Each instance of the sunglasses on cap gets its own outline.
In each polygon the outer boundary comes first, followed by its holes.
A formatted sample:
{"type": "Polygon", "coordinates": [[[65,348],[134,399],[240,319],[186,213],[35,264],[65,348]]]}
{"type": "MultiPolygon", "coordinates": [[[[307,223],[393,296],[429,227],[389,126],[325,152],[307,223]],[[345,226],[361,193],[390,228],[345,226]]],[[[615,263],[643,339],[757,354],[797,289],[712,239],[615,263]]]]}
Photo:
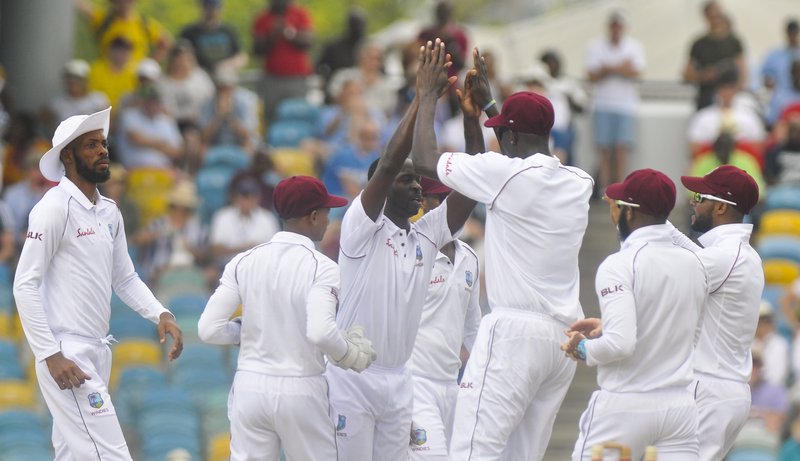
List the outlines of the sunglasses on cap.
{"type": "Polygon", "coordinates": [[[637,208],[641,206],[638,204],[632,203],[617,199],[611,199],[607,196],[603,196],[603,199],[607,201],[612,201],[618,206],[627,206],[635,208],[637,208]]]}
{"type": "Polygon", "coordinates": [[[696,191],[693,195],[692,199],[694,203],[702,203],[703,200],[708,200],[715,201],[728,204],[733,206],[737,206],[737,203],[717,197],[713,195],[707,194],[703,194],[696,191]]]}

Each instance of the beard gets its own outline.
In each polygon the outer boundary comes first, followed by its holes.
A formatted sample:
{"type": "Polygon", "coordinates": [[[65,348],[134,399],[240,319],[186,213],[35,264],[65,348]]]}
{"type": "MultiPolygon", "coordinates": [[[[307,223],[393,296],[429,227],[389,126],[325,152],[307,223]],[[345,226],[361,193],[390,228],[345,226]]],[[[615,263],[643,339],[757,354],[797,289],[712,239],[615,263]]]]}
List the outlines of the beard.
{"type": "Polygon", "coordinates": [[[696,208],[693,212],[694,219],[691,224],[691,229],[696,232],[700,233],[704,233],[708,231],[712,228],[711,215],[710,213],[702,214],[698,214],[696,208]]]}
{"type": "Polygon", "coordinates": [[[91,168],[79,158],[73,150],[72,156],[76,166],[76,171],[79,176],[90,183],[97,184],[106,182],[110,177],[110,169],[107,168],[105,171],[96,171],[91,168]]]}
{"type": "Polygon", "coordinates": [[[622,211],[619,216],[618,222],[617,224],[617,228],[619,235],[621,241],[625,241],[629,237],[632,232],[629,225],[626,215],[624,211],[622,211]]]}

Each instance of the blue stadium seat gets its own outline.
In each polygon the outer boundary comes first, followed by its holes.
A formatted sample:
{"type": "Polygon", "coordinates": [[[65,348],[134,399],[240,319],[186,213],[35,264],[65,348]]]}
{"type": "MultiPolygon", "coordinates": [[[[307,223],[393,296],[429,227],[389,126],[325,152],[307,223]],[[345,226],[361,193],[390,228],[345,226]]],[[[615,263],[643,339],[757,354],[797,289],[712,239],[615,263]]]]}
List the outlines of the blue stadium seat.
{"type": "Polygon", "coordinates": [[[153,340],[157,338],[157,334],[156,325],[144,318],[134,311],[129,309],[133,315],[129,314],[113,313],[110,322],[110,329],[109,333],[119,341],[127,339],[144,339],[153,340]]]}
{"type": "MultiPolygon", "coordinates": [[[[169,387],[167,388],[153,389],[143,400],[139,409],[143,415],[157,411],[170,412],[186,417],[188,415],[195,416],[196,412],[192,403],[188,395],[184,391],[169,387]]],[[[189,420],[192,418],[185,418],[189,420]]]]}
{"type": "Polygon", "coordinates": [[[270,126],[267,140],[269,145],[276,148],[285,147],[299,147],[302,140],[312,137],[314,132],[314,126],[306,122],[297,120],[288,120],[284,121],[276,121],[270,126]]]}
{"type": "Polygon", "coordinates": [[[737,450],[732,450],[725,459],[727,461],[777,461],[777,455],[767,449],[739,449],[737,450]]]}
{"type": "Polygon", "coordinates": [[[796,186],[777,186],[769,190],[766,197],[766,210],[785,209],[789,209],[800,210],[800,187],[796,186]]]}
{"type": "Polygon", "coordinates": [[[276,115],[275,119],[278,121],[300,121],[308,123],[314,126],[318,123],[320,109],[303,98],[290,98],[280,102],[276,110],[276,115]]]}
{"type": "Polygon", "coordinates": [[[209,223],[215,211],[225,206],[228,201],[228,187],[232,178],[238,169],[238,168],[225,164],[212,164],[201,168],[198,172],[196,178],[196,184],[199,197],[200,195],[201,203],[198,212],[201,219],[204,223],[209,223]]]}
{"type": "Polygon", "coordinates": [[[775,259],[785,259],[800,263],[800,239],[787,236],[771,236],[761,238],[758,243],[756,248],[762,260],[775,259]]]}
{"type": "Polygon", "coordinates": [[[210,147],[207,151],[203,161],[203,166],[224,165],[231,167],[237,170],[248,168],[249,160],[247,153],[238,146],[232,145],[220,145],[210,147]]]}
{"type": "Polygon", "coordinates": [[[21,410],[8,410],[6,411],[0,412],[0,433],[6,433],[15,430],[29,430],[42,429],[42,423],[37,415],[33,411],[21,410]]]}
{"type": "Polygon", "coordinates": [[[0,312],[11,313],[14,311],[15,304],[13,294],[13,289],[11,281],[4,280],[0,280],[0,312]]]}
{"type": "Polygon", "coordinates": [[[185,347],[179,360],[175,364],[173,371],[176,371],[186,367],[193,368],[214,367],[224,369],[224,357],[222,347],[203,344],[192,344],[185,347]]]}
{"type": "Polygon", "coordinates": [[[783,295],[786,288],[782,286],[772,285],[765,285],[762,295],[762,299],[769,301],[773,308],[775,323],[778,333],[785,337],[790,343],[792,342],[793,332],[780,306],[780,300],[783,295]]]}
{"type": "Polygon", "coordinates": [[[45,446],[34,445],[32,446],[27,446],[11,448],[3,451],[2,461],[53,461],[53,453],[45,446]]]}
{"type": "Polygon", "coordinates": [[[202,313],[208,300],[208,296],[200,294],[182,294],[174,296],[170,299],[168,309],[177,317],[184,315],[198,315],[202,313]]]}

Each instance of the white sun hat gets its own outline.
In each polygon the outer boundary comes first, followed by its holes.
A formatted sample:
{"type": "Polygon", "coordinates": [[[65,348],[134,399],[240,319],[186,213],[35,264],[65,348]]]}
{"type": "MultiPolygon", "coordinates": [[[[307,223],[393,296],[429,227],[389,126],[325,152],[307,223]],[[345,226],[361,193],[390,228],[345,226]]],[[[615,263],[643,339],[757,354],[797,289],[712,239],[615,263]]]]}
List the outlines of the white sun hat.
{"type": "Polygon", "coordinates": [[[44,177],[49,180],[56,182],[61,180],[65,173],[65,169],[63,164],[60,159],[60,151],[72,141],[84,134],[92,131],[103,130],[103,135],[107,138],[109,130],[111,106],[106,109],[89,115],[78,115],[70,117],[60,123],[55,132],[52,141],[53,147],[44,154],[39,162],[39,168],[44,177]]]}

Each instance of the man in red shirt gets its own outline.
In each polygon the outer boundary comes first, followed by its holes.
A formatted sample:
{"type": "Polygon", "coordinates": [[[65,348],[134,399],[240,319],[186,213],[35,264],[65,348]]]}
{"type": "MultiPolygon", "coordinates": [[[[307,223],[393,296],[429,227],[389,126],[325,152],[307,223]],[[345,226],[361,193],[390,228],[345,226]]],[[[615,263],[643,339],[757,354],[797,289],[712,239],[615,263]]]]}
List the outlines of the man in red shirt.
{"type": "Polygon", "coordinates": [[[307,89],[306,78],[312,71],[309,51],[313,38],[313,34],[310,16],[307,10],[294,4],[292,0],[269,0],[269,8],[257,17],[253,25],[254,54],[264,56],[264,78],[263,94],[266,117],[270,118],[278,103],[283,99],[305,96],[307,89]]]}

